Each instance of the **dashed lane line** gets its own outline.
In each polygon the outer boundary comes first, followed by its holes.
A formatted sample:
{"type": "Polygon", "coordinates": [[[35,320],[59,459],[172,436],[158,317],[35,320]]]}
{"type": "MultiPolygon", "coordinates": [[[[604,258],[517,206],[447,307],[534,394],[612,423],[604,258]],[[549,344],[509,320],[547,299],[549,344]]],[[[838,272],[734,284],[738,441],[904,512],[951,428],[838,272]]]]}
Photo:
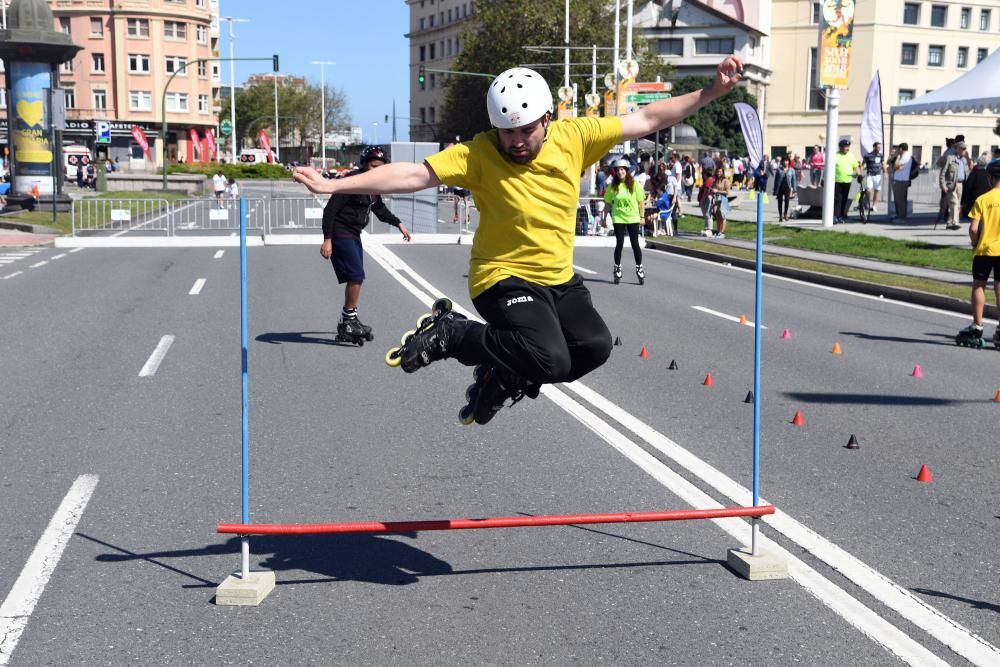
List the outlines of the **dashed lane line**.
{"type": "MultiPolygon", "coordinates": [[[[733,322],[740,323],[740,318],[735,317],[730,315],[701,306],[692,306],[692,308],[701,312],[725,319],[733,322]]],[[[748,320],[744,323],[745,326],[754,327],[754,321],[748,320]]],[[[762,325],[761,329],[767,329],[767,326],[762,325]]]]}
{"type": "Polygon", "coordinates": [[[30,264],[28,268],[32,268],[31,269],[40,267],[46,265],[48,262],[48,260],[43,260],[31,265],[30,264]]]}
{"type": "Polygon", "coordinates": [[[202,278],[197,279],[189,292],[189,295],[199,295],[206,282],[206,279],[202,278]]]}
{"type": "Polygon", "coordinates": [[[213,259],[220,259],[224,254],[224,250],[219,249],[221,250],[216,251],[215,256],[214,254],[213,259]]]}
{"type": "Polygon", "coordinates": [[[24,272],[22,271],[17,271],[15,272],[7,275],[2,277],[2,279],[6,280],[17,276],[22,274],[24,272]]]}
{"type": "Polygon", "coordinates": [[[154,375],[174,340],[174,335],[164,335],[160,340],[156,347],[138,374],[139,377],[150,377],[154,375]]]}

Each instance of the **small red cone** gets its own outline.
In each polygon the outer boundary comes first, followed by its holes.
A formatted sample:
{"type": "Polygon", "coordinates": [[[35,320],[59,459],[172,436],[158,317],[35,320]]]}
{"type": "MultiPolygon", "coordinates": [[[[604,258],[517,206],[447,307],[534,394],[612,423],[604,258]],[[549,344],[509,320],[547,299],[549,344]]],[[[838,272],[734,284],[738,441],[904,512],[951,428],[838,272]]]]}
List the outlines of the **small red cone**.
{"type": "Polygon", "coordinates": [[[711,373],[709,372],[706,376],[703,382],[703,385],[709,387],[714,386],[714,382],[711,373]]]}
{"type": "Polygon", "coordinates": [[[646,347],[647,346],[643,346],[640,352],[639,357],[643,359],[645,359],[649,357],[649,353],[646,347]]]}
{"type": "Polygon", "coordinates": [[[835,343],[831,351],[832,354],[836,355],[840,355],[842,354],[842,350],[840,345],[839,342],[835,342],[835,343]]]}
{"type": "Polygon", "coordinates": [[[791,421],[792,425],[801,426],[805,425],[805,421],[801,413],[801,411],[797,410],[794,415],[791,421]]]}
{"type": "Polygon", "coordinates": [[[926,464],[922,464],[920,468],[916,479],[920,482],[925,483],[929,483],[933,482],[933,478],[931,472],[926,464]]]}
{"type": "Polygon", "coordinates": [[[1000,389],[998,389],[993,400],[995,402],[1000,403],[1000,389]]]}
{"type": "Polygon", "coordinates": [[[923,372],[921,367],[918,363],[914,368],[911,374],[912,377],[919,378],[923,377],[923,372]]]}
{"type": "Polygon", "coordinates": [[[740,318],[738,323],[741,325],[746,325],[748,320],[745,314],[741,314],[740,318]]]}
{"type": "Polygon", "coordinates": [[[785,328],[782,333],[781,338],[786,340],[791,338],[791,335],[789,329],[785,328]]]}

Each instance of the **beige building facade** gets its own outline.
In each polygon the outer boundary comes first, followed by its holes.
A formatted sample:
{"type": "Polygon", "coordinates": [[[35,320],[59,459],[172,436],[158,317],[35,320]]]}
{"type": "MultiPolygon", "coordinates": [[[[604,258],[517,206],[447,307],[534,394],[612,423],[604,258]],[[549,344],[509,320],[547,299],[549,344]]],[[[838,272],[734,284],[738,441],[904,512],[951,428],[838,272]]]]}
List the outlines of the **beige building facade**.
{"type": "MultiPolygon", "coordinates": [[[[851,136],[857,145],[866,92],[876,71],[880,72],[886,145],[890,142],[890,107],[921,96],[960,77],[1000,45],[1000,5],[994,0],[944,0],[922,1],[896,0],[857,0],[849,85],[840,94],[839,136],[851,136]]],[[[816,60],[821,3],[808,0],[773,0],[772,47],[772,83],[767,111],[768,134],[764,137],[772,153],[809,154],[814,144],[825,144],[826,118],[824,93],[817,83],[816,60]]],[[[992,114],[949,114],[941,115],[895,115],[892,141],[906,142],[922,163],[933,163],[945,147],[945,138],[964,133],[969,149],[979,154],[1000,143],[1000,138],[992,133],[997,120],[992,114]]]]}

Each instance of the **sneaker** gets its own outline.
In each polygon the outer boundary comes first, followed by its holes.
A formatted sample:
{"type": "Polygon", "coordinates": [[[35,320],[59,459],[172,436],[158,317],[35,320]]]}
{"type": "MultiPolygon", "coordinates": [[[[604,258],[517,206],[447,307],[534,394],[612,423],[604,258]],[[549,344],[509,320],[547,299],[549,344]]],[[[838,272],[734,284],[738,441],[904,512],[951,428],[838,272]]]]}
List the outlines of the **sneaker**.
{"type": "Polygon", "coordinates": [[[726,237],[725,233],[719,232],[714,235],[715,240],[716,239],[725,239],[726,237]]]}

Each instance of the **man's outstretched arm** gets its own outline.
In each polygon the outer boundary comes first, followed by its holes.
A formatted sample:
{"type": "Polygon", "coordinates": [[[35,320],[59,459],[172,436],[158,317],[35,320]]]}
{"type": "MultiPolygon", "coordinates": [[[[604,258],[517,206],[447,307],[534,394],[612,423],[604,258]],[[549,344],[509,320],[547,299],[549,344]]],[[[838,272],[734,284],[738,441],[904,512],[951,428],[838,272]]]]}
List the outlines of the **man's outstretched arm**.
{"type": "Polygon", "coordinates": [[[728,93],[742,78],[743,62],[735,56],[728,56],[719,66],[712,86],[680,96],[652,103],[636,112],[622,116],[623,140],[636,139],[677,124],[712,101],[728,93]]]}
{"type": "Polygon", "coordinates": [[[437,187],[441,182],[431,168],[425,163],[398,162],[389,164],[352,176],[339,179],[326,179],[317,171],[310,167],[298,167],[293,170],[293,179],[304,185],[312,192],[318,194],[387,194],[410,193],[432,187],[437,187]]]}

